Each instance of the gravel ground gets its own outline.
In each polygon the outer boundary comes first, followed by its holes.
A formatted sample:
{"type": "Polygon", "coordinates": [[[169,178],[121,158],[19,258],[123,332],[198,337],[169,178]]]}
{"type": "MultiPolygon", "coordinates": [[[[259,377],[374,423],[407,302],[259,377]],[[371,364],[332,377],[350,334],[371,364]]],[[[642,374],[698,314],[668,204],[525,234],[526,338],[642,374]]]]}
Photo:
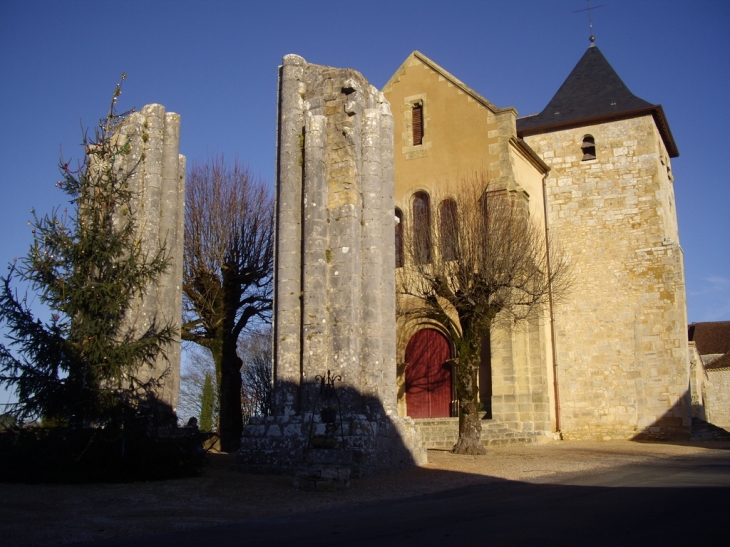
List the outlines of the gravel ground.
{"type": "Polygon", "coordinates": [[[730,443],[642,443],[625,441],[597,442],[558,441],[545,445],[513,445],[490,449],[487,456],[457,456],[445,451],[429,451],[428,465],[401,472],[355,480],[348,491],[325,493],[295,491],[290,477],[254,475],[229,471],[234,455],[211,454],[211,466],[202,477],[159,482],[119,484],[69,485],[32,485],[0,484],[0,542],[7,547],[25,545],[42,546],[59,545],[111,538],[119,538],[233,522],[252,518],[321,510],[337,507],[370,503],[380,500],[410,497],[480,483],[504,480],[535,482],[549,482],[551,477],[661,459],[690,458],[710,450],[724,451],[730,459],[730,443]]]}

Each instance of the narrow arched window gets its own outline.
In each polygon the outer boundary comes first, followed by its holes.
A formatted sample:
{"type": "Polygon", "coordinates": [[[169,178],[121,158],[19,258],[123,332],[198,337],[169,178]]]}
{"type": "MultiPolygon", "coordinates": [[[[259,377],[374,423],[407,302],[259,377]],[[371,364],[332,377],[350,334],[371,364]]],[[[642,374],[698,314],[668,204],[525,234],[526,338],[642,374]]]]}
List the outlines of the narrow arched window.
{"type": "Polygon", "coordinates": [[[431,233],[430,228],[431,224],[430,220],[430,200],[429,196],[426,192],[421,191],[414,193],[413,200],[413,252],[415,262],[419,264],[426,264],[431,262],[431,233]]]}
{"type": "Polygon", "coordinates": [[[586,161],[596,159],[596,153],[595,140],[593,136],[589,135],[585,135],[581,147],[583,154],[582,161],[586,161]]]}
{"type": "Polygon", "coordinates": [[[452,199],[446,199],[439,204],[439,249],[443,260],[454,260],[457,258],[458,236],[457,203],[452,199]]]}
{"type": "Polygon", "coordinates": [[[414,146],[421,145],[423,141],[424,130],[423,123],[423,105],[419,103],[414,105],[412,109],[412,128],[413,144],[414,146]]]}
{"type": "Polygon", "coordinates": [[[404,262],[403,241],[404,225],[403,214],[400,209],[396,208],[395,211],[395,266],[397,268],[402,267],[404,262]]]}

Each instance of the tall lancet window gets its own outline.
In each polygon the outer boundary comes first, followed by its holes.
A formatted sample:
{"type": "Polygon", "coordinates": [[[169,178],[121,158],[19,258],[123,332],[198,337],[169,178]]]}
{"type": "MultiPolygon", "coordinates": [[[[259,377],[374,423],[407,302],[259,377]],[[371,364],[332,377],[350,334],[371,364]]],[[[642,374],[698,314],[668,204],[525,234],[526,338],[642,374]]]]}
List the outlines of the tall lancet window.
{"type": "Polygon", "coordinates": [[[404,220],[402,211],[396,207],[395,212],[395,267],[397,268],[402,267],[404,263],[403,237],[404,231],[404,226],[403,224],[404,220]]]}
{"type": "Polygon", "coordinates": [[[422,190],[414,194],[413,199],[413,226],[414,260],[420,264],[426,264],[431,262],[431,252],[432,250],[431,231],[430,199],[428,194],[422,190]]]}
{"type": "Polygon", "coordinates": [[[439,250],[443,260],[454,260],[457,258],[458,238],[458,228],[457,205],[454,199],[446,199],[439,204],[439,250]]]}

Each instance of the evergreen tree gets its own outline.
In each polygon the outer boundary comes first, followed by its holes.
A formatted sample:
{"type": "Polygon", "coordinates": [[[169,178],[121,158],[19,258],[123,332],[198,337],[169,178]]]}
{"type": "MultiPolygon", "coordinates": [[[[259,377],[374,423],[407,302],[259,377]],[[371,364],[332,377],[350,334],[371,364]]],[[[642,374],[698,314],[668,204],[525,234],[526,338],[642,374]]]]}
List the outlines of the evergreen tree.
{"type": "Polygon", "coordinates": [[[213,419],[215,395],[213,385],[212,376],[210,373],[206,373],[205,380],[201,397],[201,405],[200,430],[204,432],[210,432],[213,428],[213,419]]]}
{"type": "Polygon", "coordinates": [[[143,363],[152,363],[175,333],[173,326],[152,324],[146,332],[134,332],[126,319],[131,305],[168,267],[169,258],[164,246],[151,252],[143,250],[133,208],[134,191],[130,188],[130,180],[137,165],[129,159],[130,141],[116,131],[126,114],[116,115],[115,106],[121,91],[120,83],[115,90],[109,112],[96,129],[93,138],[83,135],[84,157],[75,170],[62,158],[60,164],[61,180],[56,185],[71,198],[69,209],[58,208],[40,219],[31,209],[34,239],[27,257],[10,265],[8,275],[0,281],[0,323],[7,327],[9,346],[0,344],[0,382],[15,390],[18,400],[10,410],[19,419],[44,419],[64,422],[76,427],[104,424],[121,406],[133,407],[141,392],[150,395],[150,381],[145,385],[135,379],[136,372],[143,363]],[[26,283],[52,313],[47,323],[36,318],[26,302],[10,285],[17,280],[26,283]]]}

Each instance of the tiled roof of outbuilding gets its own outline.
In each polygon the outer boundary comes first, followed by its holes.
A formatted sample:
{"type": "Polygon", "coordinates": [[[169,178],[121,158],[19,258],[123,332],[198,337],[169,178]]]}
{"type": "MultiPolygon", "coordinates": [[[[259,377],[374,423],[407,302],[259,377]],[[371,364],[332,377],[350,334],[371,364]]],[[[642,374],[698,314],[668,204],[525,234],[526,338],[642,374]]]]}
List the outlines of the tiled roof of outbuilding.
{"type": "Polygon", "coordinates": [[[689,341],[694,341],[699,355],[718,354],[724,354],[730,352],[730,321],[723,321],[719,322],[710,322],[694,323],[689,325],[688,330],[689,341]]]}
{"type": "Polygon", "coordinates": [[[716,359],[708,364],[704,365],[705,370],[709,370],[724,369],[730,368],[730,352],[729,352],[716,359]]]}
{"type": "Polygon", "coordinates": [[[636,96],[631,92],[595,45],[591,45],[543,111],[538,114],[517,118],[517,130],[520,137],[558,129],[639,115],[652,114],[662,135],[670,157],[675,157],[679,155],[661,106],[652,104],[636,96]]]}

